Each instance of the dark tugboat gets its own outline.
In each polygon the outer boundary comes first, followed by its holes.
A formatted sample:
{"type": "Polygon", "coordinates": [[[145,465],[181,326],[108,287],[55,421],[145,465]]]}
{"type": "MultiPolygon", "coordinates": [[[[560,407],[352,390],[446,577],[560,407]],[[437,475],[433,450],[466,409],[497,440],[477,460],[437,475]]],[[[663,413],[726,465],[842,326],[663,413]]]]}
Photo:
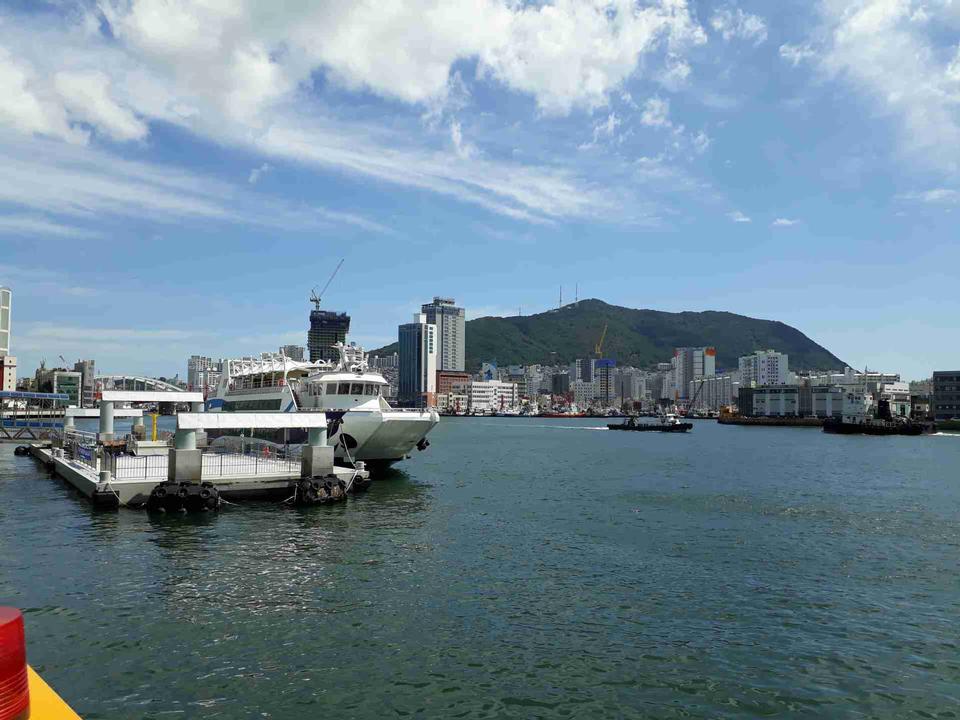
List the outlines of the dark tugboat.
{"type": "Polygon", "coordinates": [[[613,430],[656,432],[685,433],[693,428],[693,424],[688,422],[681,422],[676,415],[672,414],[661,415],[657,422],[649,423],[638,422],[636,416],[630,416],[622,423],[608,424],[608,429],[613,430]]]}
{"type": "Polygon", "coordinates": [[[870,412],[870,397],[865,391],[856,390],[848,393],[845,399],[842,417],[827,419],[823,425],[823,432],[838,434],[893,435],[916,436],[933,433],[935,428],[933,423],[916,421],[905,417],[893,417],[888,399],[880,399],[877,404],[875,413],[870,412]]]}

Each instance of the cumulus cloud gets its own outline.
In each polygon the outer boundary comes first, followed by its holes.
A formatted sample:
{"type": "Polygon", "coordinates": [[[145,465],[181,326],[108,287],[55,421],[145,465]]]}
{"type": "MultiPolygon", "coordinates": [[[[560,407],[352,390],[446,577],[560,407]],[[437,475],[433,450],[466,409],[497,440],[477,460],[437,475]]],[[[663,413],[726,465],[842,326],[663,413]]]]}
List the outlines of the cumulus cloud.
{"type": "Polygon", "coordinates": [[[777,218],[771,223],[771,227],[790,227],[795,225],[799,223],[798,219],[777,218]]]}
{"type": "Polygon", "coordinates": [[[736,223],[751,223],[752,219],[740,211],[736,210],[731,212],[726,215],[732,221],[736,223]]]}
{"type": "Polygon", "coordinates": [[[960,68],[956,45],[943,46],[943,28],[960,28],[960,11],[957,4],[940,0],[921,2],[917,0],[826,0],[819,5],[821,25],[812,36],[809,44],[781,47],[781,55],[790,62],[813,59],[817,68],[827,76],[849,84],[873,102],[876,107],[898,120],[902,139],[899,149],[925,165],[952,173],[960,169],[960,68]]]}
{"type": "Polygon", "coordinates": [[[647,100],[644,106],[640,119],[642,124],[650,127],[665,128],[671,127],[671,123],[669,117],[670,105],[669,100],[655,97],[647,100]]]}
{"type": "Polygon", "coordinates": [[[763,19],[756,15],[746,13],[742,9],[730,6],[720,7],[710,19],[710,27],[727,41],[738,39],[752,42],[756,45],[762,44],[767,38],[767,28],[763,19]]]}

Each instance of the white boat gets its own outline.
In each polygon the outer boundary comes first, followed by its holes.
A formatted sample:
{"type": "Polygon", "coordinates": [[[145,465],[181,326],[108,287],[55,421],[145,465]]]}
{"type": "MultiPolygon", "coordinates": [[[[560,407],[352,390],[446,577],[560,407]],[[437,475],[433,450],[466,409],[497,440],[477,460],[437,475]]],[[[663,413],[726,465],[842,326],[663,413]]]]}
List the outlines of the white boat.
{"type": "MultiPolygon", "coordinates": [[[[363,461],[373,473],[409,456],[414,448],[423,449],[427,446],[426,436],[439,421],[437,409],[393,409],[383,397],[387,382],[380,373],[370,369],[362,348],[339,343],[335,346],[341,356],[338,363],[296,361],[278,354],[228,361],[216,391],[205,402],[207,412],[325,412],[328,417],[328,442],[335,445],[335,457],[342,462],[363,461]]],[[[258,432],[255,436],[275,442],[301,443],[307,435],[303,431],[287,430],[274,435],[258,432]]]]}

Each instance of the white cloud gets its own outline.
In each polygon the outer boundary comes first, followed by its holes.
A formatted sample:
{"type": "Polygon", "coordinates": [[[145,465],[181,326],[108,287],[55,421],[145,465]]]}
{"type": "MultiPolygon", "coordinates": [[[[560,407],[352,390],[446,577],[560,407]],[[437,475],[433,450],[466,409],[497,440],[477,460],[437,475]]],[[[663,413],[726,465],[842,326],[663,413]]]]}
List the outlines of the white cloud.
{"type": "Polygon", "coordinates": [[[709,147],[712,141],[705,131],[701,131],[691,138],[694,149],[697,154],[703,154],[709,147]]]}
{"type": "Polygon", "coordinates": [[[469,142],[465,141],[463,137],[461,125],[458,120],[451,121],[450,128],[451,141],[457,156],[463,159],[467,159],[477,154],[477,148],[469,142]]]}
{"type": "Polygon", "coordinates": [[[102,236],[99,232],[63,224],[46,219],[40,216],[20,215],[1,215],[0,220],[0,235],[6,235],[30,237],[35,236],[46,236],[81,239],[86,238],[98,238],[102,236]]]}
{"type": "Polygon", "coordinates": [[[899,200],[918,201],[931,204],[954,204],[960,201],[960,192],[947,188],[935,188],[929,190],[917,192],[904,193],[896,196],[899,200]]]}
{"type": "Polygon", "coordinates": [[[71,116],[95,127],[117,141],[142,140],[148,133],[147,126],[128,109],[120,106],[109,94],[110,80],[106,74],[100,71],[86,71],[80,72],[60,71],[53,76],[53,83],[71,116]]]}
{"type": "Polygon", "coordinates": [[[736,210],[731,212],[726,215],[732,221],[736,223],[751,223],[752,219],[740,211],[736,210]]]}
{"type": "Polygon", "coordinates": [[[767,38],[767,28],[763,19],[758,16],[744,12],[742,9],[726,6],[718,9],[711,18],[710,25],[714,31],[718,33],[727,41],[738,39],[751,41],[756,45],[762,44],[767,38]]]}
{"type": "MultiPolygon", "coordinates": [[[[859,0],[853,3],[843,0],[827,0],[819,5],[822,24],[799,53],[804,57],[817,57],[817,67],[828,76],[849,83],[872,101],[877,108],[898,120],[901,139],[900,150],[927,166],[952,173],[960,169],[960,85],[955,45],[943,47],[944,28],[958,28],[959,4],[943,0],[859,0]]],[[[792,62],[797,55],[788,50],[786,58],[792,62]]]]}
{"type": "Polygon", "coordinates": [[[795,225],[799,223],[798,219],[777,218],[771,223],[771,227],[790,227],[795,225]]]}
{"type": "Polygon", "coordinates": [[[257,167],[251,170],[248,179],[248,183],[252,185],[256,184],[262,176],[272,170],[272,166],[267,163],[264,163],[257,167]]]}
{"type": "Polygon", "coordinates": [[[605,139],[609,140],[615,137],[618,128],[622,125],[622,121],[616,113],[611,112],[607,115],[606,119],[602,120],[594,125],[592,136],[592,140],[579,146],[579,149],[588,149],[596,146],[601,140],[605,139]]]}
{"type": "Polygon", "coordinates": [[[642,124],[650,127],[667,128],[672,126],[669,117],[670,104],[668,100],[655,97],[647,100],[640,118],[642,124]]]}
{"type": "Polygon", "coordinates": [[[784,44],[779,47],[779,55],[795,67],[805,61],[816,57],[816,51],[809,45],[804,44],[798,45],[784,44]]]}

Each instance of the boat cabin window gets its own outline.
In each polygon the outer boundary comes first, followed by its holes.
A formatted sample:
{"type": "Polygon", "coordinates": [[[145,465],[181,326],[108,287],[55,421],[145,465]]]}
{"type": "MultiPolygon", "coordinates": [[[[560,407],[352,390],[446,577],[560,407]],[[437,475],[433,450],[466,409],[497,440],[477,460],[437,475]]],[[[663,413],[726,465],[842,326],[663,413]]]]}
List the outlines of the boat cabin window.
{"type": "Polygon", "coordinates": [[[363,383],[353,383],[351,387],[351,395],[363,395],[364,387],[363,383]]]}
{"type": "Polygon", "coordinates": [[[339,383],[338,394],[343,395],[350,395],[350,383],[339,383]]]}
{"type": "Polygon", "coordinates": [[[366,384],[365,389],[365,394],[371,396],[378,396],[378,386],[374,384],[366,384]]]}
{"type": "Polygon", "coordinates": [[[326,394],[332,395],[337,393],[337,383],[330,383],[326,385],[326,394]]]}

